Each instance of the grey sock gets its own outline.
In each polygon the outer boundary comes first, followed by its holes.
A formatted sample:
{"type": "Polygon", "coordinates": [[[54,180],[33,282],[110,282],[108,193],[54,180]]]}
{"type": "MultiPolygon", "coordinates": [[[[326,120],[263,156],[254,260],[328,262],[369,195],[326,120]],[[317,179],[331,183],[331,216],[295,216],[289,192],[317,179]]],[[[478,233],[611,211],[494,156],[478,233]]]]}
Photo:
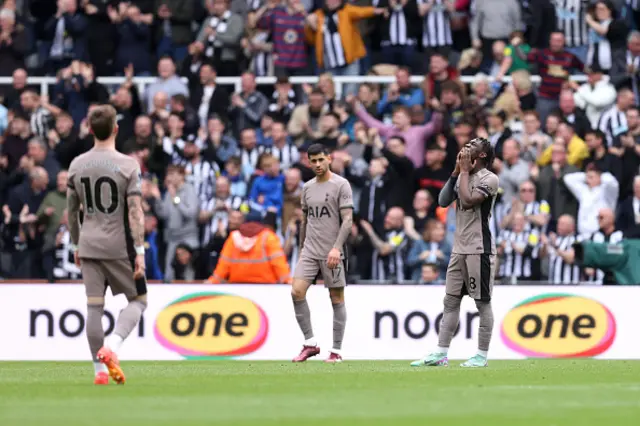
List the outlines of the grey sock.
{"type": "Polygon", "coordinates": [[[461,298],[446,294],[444,298],[444,305],[443,316],[440,325],[440,329],[438,339],[438,346],[445,348],[449,348],[451,341],[458,326],[460,312],[461,298]]]}
{"type": "Polygon", "coordinates": [[[87,308],[86,334],[93,360],[97,363],[97,354],[98,352],[104,344],[104,331],[102,323],[102,318],[104,311],[104,305],[88,305],[87,308]]]}
{"type": "Polygon", "coordinates": [[[475,300],[476,306],[479,312],[479,318],[478,347],[480,351],[488,351],[491,339],[494,321],[494,319],[491,302],[475,300]]]}
{"type": "Polygon", "coordinates": [[[333,349],[340,350],[341,348],[345,330],[347,317],[346,307],[344,302],[336,304],[332,304],[333,308],[333,349]]]}
{"type": "Polygon", "coordinates": [[[117,319],[114,331],[114,335],[120,336],[124,341],[137,325],[147,305],[146,302],[138,300],[134,300],[129,302],[127,306],[123,309],[117,319]]]}
{"type": "Polygon", "coordinates": [[[310,310],[308,305],[306,299],[298,301],[299,300],[293,300],[294,309],[297,321],[306,341],[314,337],[311,321],[310,310]]]}

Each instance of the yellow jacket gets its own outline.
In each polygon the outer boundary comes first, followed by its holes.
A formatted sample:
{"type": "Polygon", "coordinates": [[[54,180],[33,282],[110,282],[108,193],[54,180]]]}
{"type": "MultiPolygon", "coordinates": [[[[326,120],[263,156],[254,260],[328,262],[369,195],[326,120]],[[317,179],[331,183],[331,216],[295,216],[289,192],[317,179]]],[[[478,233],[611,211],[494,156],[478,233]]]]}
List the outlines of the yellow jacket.
{"type": "MultiPolygon", "coordinates": [[[[366,49],[357,25],[357,21],[367,18],[375,16],[375,7],[362,7],[345,4],[342,8],[337,11],[338,21],[338,28],[342,41],[346,62],[350,64],[366,55],[366,49]]],[[[319,67],[323,67],[324,55],[324,47],[323,32],[325,15],[323,9],[318,9],[314,12],[317,17],[317,31],[307,26],[305,32],[307,42],[315,47],[316,57],[317,63],[319,67]]]]}
{"type": "MultiPolygon", "coordinates": [[[[567,146],[567,163],[573,165],[581,169],[583,161],[589,157],[590,153],[587,144],[581,138],[576,135],[575,134],[567,146]]],[[[550,164],[552,159],[552,146],[548,146],[545,150],[538,158],[537,162],[540,167],[542,167],[550,164]]]]}

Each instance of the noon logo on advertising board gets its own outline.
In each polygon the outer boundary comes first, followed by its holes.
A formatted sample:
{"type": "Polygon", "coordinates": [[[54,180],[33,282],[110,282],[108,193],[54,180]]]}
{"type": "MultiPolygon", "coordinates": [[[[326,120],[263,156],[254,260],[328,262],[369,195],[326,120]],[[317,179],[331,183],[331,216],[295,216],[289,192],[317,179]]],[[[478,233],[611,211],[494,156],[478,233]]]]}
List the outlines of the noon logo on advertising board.
{"type": "Polygon", "coordinates": [[[162,346],[187,358],[233,357],[249,354],[259,349],[267,339],[269,328],[268,319],[263,309],[253,301],[246,298],[230,294],[208,292],[190,294],[176,300],[164,308],[157,316],[154,331],[155,337],[162,346]]]}
{"type": "Polygon", "coordinates": [[[596,300],[571,294],[544,294],[523,301],[510,310],[504,318],[501,329],[502,340],[509,348],[523,355],[533,357],[556,357],[560,358],[579,357],[590,357],[605,353],[614,342],[616,335],[616,324],[614,316],[608,308],[596,300]]]}

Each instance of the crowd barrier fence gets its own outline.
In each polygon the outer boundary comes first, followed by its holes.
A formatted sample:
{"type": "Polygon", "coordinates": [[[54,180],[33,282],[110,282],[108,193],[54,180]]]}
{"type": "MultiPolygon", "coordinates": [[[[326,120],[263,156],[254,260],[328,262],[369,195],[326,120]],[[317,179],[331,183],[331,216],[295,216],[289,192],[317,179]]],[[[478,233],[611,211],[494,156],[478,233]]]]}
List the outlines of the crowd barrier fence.
{"type": "MultiPolygon", "coordinates": [[[[335,76],[333,77],[338,97],[343,91],[342,89],[344,84],[355,83],[370,83],[389,84],[395,82],[395,76],[368,76],[335,76]]],[[[49,86],[55,84],[57,80],[55,77],[28,77],[27,84],[40,86],[40,94],[49,95],[49,86]]],[[[216,80],[219,85],[233,85],[236,92],[240,92],[241,88],[241,77],[218,77],[216,80]]],[[[146,87],[156,81],[156,77],[134,77],[133,81],[137,86],[140,93],[144,93],[146,87]]],[[[298,76],[289,78],[292,84],[314,84],[318,82],[319,76],[298,76]]],[[[125,81],[125,77],[97,77],[98,82],[105,85],[120,85],[125,81]]],[[[257,77],[256,81],[258,85],[266,85],[275,84],[276,77],[271,76],[269,77],[257,77]]],[[[11,85],[13,80],[12,77],[0,77],[0,85],[11,85]]],[[[465,83],[472,83],[478,79],[472,76],[463,76],[459,79],[465,83]]],[[[410,80],[415,84],[419,84],[424,80],[424,76],[412,76],[410,80]]],[[[586,75],[577,75],[570,78],[581,83],[586,81],[586,75]]],[[[531,77],[532,84],[539,84],[541,80],[539,76],[535,75],[531,77]]],[[[510,82],[510,77],[505,77],[503,82],[510,82]]],[[[187,79],[183,77],[182,80],[186,83],[187,79]]],[[[487,79],[494,81],[492,77],[487,79]]]]}

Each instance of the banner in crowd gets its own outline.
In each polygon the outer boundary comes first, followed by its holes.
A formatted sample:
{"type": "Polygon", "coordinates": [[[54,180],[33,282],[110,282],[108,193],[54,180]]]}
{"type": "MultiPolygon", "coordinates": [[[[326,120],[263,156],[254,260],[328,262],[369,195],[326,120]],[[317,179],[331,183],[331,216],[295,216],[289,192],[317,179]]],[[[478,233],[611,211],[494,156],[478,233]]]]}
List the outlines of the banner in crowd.
{"type": "MultiPolygon", "coordinates": [[[[290,360],[299,352],[303,339],[293,312],[289,286],[269,285],[150,285],[148,307],[141,322],[122,348],[121,358],[128,360],[235,359],[260,360],[290,360]]],[[[507,286],[495,288],[493,303],[495,322],[490,354],[491,359],[521,359],[529,357],[593,357],[609,359],[640,359],[637,304],[640,299],[640,287],[604,287],[507,286]]],[[[348,318],[343,348],[344,359],[381,360],[405,360],[418,358],[436,347],[445,288],[438,286],[349,286],[345,292],[348,318]]],[[[86,302],[83,285],[0,285],[0,360],[88,360],[89,351],[84,332],[86,320],[86,302]]],[[[473,301],[465,297],[462,304],[459,327],[451,346],[450,358],[461,359],[474,355],[477,347],[478,314],[473,301]]],[[[332,344],[332,308],[326,289],[312,286],[308,295],[314,330],[324,358],[332,344]]],[[[107,333],[112,333],[118,313],[127,304],[125,299],[108,295],[103,323],[107,333]]]]}

